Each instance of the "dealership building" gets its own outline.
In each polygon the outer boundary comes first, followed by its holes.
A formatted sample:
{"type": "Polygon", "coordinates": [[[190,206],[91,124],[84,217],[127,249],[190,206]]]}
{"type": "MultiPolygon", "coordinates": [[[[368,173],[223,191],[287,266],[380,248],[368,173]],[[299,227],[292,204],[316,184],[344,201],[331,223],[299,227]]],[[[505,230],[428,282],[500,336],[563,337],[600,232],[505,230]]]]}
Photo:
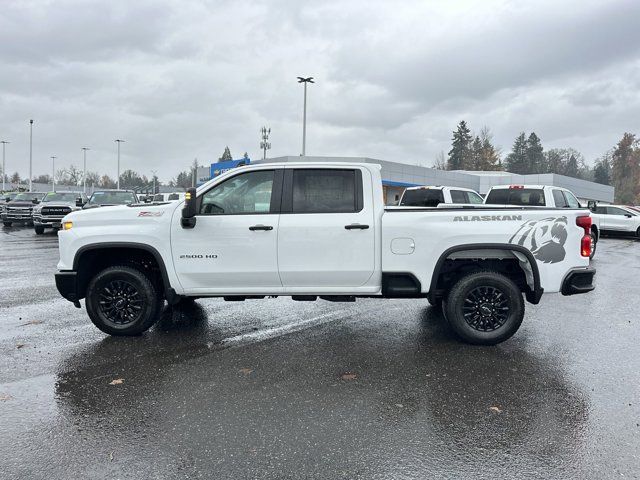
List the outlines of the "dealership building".
{"type": "Polygon", "coordinates": [[[577,197],[585,202],[591,200],[604,203],[612,203],[614,199],[614,188],[610,186],[588,181],[551,173],[545,174],[517,175],[508,172],[492,171],[483,172],[473,171],[448,171],[365,157],[283,156],[264,160],[252,161],[243,159],[217,163],[198,170],[198,183],[201,184],[227,170],[246,163],[260,164],[266,163],[310,162],[329,163],[341,162],[350,163],[368,163],[381,165],[382,181],[386,204],[395,204],[406,187],[426,185],[462,187],[472,189],[484,196],[492,186],[509,184],[528,185],[546,185],[566,188],[572,191],[577,197]]]}

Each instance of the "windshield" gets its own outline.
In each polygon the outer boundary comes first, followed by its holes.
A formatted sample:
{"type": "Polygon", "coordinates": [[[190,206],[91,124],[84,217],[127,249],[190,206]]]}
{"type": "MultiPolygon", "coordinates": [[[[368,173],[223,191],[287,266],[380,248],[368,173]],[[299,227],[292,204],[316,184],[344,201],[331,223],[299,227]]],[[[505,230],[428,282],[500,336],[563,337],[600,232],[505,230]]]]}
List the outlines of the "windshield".
{"type": "Polygon", "coordinates": [[[545,206],[545,201],[544,192],[539,189],[517,188],[502,188],[491,190],[486,199],[485,204],[511,205],[526,206],[545,206]]]}
{"type": "Polygon", "coordinates": [[[134,203],[135,199],[133,192],[107,192],[94,192],[91,196],[88,202],[88,205],[124,205],[134,203]]]}
{"type": "Polygon", "coordinates": [[[400,206],[425,207],[437,207],[439,204],[444,202],[443,194],[441,189],[420,189],[416,190],[406,190],[400,202],[400,206]]]}
{"type": "Polygon", "coordinates": [[[28,192],[23,192],[25,193],[20,193],[15,196],[13,200],[16,201],[31,201],[35,198],[39,198],[38,199],[42,198],[42,194],[38,193],[28,192]]]}
{"type": "Polygon", "coordinates": [[[74,193],[70,192],[52,192],[47,194],[43,200],[43,202],[51,202],[55,201],[70,202],[75,202],[75,200],[78,195],[74,193]]]}

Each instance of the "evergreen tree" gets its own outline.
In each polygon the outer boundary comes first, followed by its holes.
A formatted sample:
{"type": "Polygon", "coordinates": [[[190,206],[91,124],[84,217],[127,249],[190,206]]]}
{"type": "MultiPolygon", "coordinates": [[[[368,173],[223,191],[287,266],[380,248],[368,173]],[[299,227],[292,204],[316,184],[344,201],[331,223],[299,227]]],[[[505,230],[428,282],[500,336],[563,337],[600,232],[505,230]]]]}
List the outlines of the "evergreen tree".
{"type": "Polygon", "coordinates": [[[218,160],[221,161],[228,161],[233,159],[230,150],[228,146],[226,146],[222,155],[218,160]]]}
{"type": "Polygon", "coordinates": [[[453,133],[452,144],[452,148],[449,152],[447,167],[448,170],[464,170],[470,168],[471,158],[471,147],[472,137],[469,129],[463,119],[458,125],[457,130],[453,133]]]}
{"type": "Polygon", "coordinates": [[[563,174],[565,170],[565,162],[564,153],[562,149],[549,149],[545,154],[545,162],[548,173],[552,173],[563,174]]]}
{"type": "Polygon", "coordinates": [[[11,183],[15,183],[16,184],[20,183],[21,179],[19,174],[18,172],[14,172],[10,179],[11,183]]]}
{"type": "Polygon", "coordinates": [[[610,185],[611,181],[611,152],[608,152],[600,158],[595,164],[593,170],[593,177],[595,182],[606,185],[610,185]]]}
{"type": "Polygon", "coordinates": [[[479,171],[483,170],[483,160],[482,143],[478,135],[477,137],[476,135],[471,146],[469,168],[470,170],[479,171]]]}
{"type": "Polygon", "coordinates": [[[246,151],[243,155],[243,159],[245,160],[249,160],[250,159],[248,154],[246,151]]]}
{"type": "Polygon", "coordinates": [[[545,165],[545,161],[542,144],[538,136],[533,131],[527,139],[526,150],[526,173],[542,173],[546,171],[545,165]]]}
{"type": "Polygon", "coordinates": [[[579,173],[578,160],[576,155],[572,153],[569,157],[564,171],[564,175],[576,178],[579,178],[579,173]]]}
{"type": "Polygon", "coordinates": [[[519,174],[524,174],[528,173],[527,144],[527,140],[524,132],[521,132],[519,136],[515,140],[512,148],[512,152],[506,157],[506,170],[509,172],[519,174]]]}
{"type": "Polygon", "coordinates": [[[640,159],[640,152],[638,148],[638,143],[633,134],[629,133],[625,133],[613,152],[611,177],[615,192],[616,201],[620,203],[629,204],[633,204],[639,199],[640,167],[639,163],[640,159]]]}

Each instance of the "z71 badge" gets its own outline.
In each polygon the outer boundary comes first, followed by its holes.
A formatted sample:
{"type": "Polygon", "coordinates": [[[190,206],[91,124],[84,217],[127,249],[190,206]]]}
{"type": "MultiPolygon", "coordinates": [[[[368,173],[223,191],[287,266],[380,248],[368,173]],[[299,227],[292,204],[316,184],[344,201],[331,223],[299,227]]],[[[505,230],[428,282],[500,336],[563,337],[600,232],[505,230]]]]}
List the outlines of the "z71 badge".
{"type": "Polygon", "coordinates": [[[138,217],[159,217],[163,215],[164,211],[141,211],[140,213],[139,211],[138,217]]]}

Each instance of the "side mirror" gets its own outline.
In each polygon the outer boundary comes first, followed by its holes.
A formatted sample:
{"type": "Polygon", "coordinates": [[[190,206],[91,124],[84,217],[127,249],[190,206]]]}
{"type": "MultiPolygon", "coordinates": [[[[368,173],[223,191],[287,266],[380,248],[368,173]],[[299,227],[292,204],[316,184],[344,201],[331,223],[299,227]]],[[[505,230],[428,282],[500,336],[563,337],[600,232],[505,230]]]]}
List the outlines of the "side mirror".
{"type": "Polygon", "coordinates": [[[185,204],[182,210],[181,224],[183,228],[194,228],[196,224],[197,205],[196,188],[190,188],[186,190],[185,199],[185,204]]]}
{"type": "Polygon", "coordinates": [[[589,200],[587,204],[589,210],[594,211],[595,211],[597,204],[597,202],[592,200],[589,200]]]}
{"type": "Polygon", "coordinates": [[[85,203],[82,198],[83,197],[77,197],[75,203],[76,207],[83,207],[85,203]]]}
{"type": "Polygon", "coordinates": [[[36,198],[33,198],[32,201],[33,204],[37,204],[41,202],[36,198]]]}
{"type": "Polygon", "coordinates": [[[634,216],[628,213],[624,215],[626,216],[625,217],[629,218],[633,218],[631,217],[634,216]]]}

